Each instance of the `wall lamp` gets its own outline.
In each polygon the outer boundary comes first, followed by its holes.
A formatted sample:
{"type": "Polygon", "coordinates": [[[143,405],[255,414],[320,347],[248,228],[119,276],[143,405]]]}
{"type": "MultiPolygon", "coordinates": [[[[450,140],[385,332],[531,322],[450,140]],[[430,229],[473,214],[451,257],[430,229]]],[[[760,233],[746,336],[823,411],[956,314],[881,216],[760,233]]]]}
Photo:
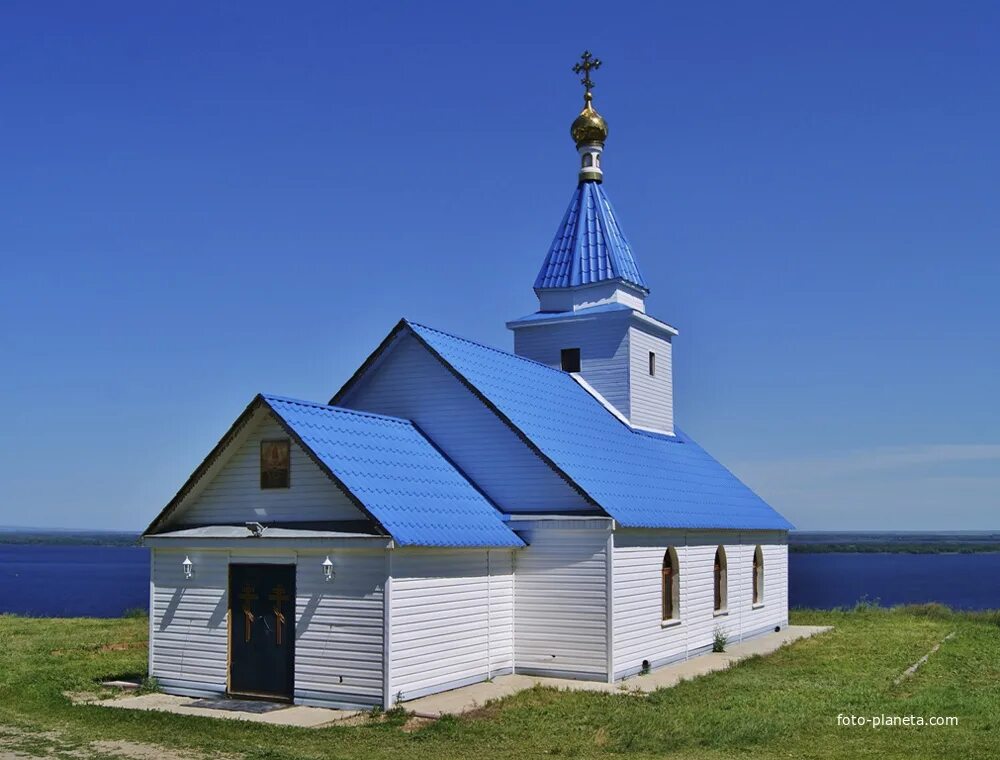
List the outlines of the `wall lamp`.
{"type": "Polygon", "coordinates": [[[191,579],[193,576],[193,564],[189,557],[186,555],[182,565],[185,579],[191,579]]]}
{"type": "Polygon", "coordinates": [[[328,555],[322,564],[323,572],[325,581],[332,581],[334,577],[334,567],[328,555]]]}

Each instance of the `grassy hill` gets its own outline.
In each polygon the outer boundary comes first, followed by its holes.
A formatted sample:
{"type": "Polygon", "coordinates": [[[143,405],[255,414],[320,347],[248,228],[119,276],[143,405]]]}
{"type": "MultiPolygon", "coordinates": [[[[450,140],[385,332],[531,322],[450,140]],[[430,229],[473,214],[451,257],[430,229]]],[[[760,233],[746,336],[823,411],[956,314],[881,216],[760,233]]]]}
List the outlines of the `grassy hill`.
{"type": "Polygon", "coordinates": [[[416,726],[400,712],[359,726],[306,730],[155,713],[142,713],[71,704],[64,691],[94,691],[97,680],[145,672],[147,620],[31,619],[0,615],[0,750],[47,757],[111,757],[122,745],[168,758],[217,757],[279,760],[297,758],[558,758],[834,758],[995,757],[1000,738],[1000,613],[956,613],[934,606],[889,610],[866,607],[840,612],[796,611],[792,623],[835,625],[834,631],[794,644],[767,657],[749,659],[732,668],[644,696],[534,689],[485,707],[476,714],[416,726]],[[957,726],[840,726],[838,716],[876,716],[957,717],[957,726]],[[950,633],[956,632],[912,677],[897,685],[894,679],[950,633]]]}

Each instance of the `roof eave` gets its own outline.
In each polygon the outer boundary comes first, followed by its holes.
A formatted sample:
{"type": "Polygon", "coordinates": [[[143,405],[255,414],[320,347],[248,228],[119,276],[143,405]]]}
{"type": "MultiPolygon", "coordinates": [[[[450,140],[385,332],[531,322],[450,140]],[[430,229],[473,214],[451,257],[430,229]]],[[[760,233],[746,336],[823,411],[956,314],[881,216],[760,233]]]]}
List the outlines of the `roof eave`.
{"type": "Polygon", "coordinates": [[[795,528],[785,520],[782,524],[762,524],[758,523],[746,524],[711,524],[704,521],[699,521],[695,524],[681,523],[652,523],[648,521],[632,521],[616,518],[619,527],[623,529],[642,530],[669,530],[691,532],[711,532],[715,531],[732,532],[787,532],[795,528]]]}
{"type": "Polygon", "coordinates": [[[671,325],[648,315],[645,312],[633,311],[633,318],[651,328],[658,331],[667,333],[673,336],[679,335],[679,330],[671,325]]]}
{"type": "Polygon", "coordinates": [[[552,312],[550,317],[546,318],[536,314],[511,320],[505,323],[506,328],[513,330],[532,327],[603,318],[604,319],[613,318],[617,315],[627,319],[632,319],[655,331],[674,337],[680,334],[678,329],[636,309],[626,307],[618,310],[611,310],[598,312],[585,309],[569,312],[552,312]]]}
{"type": "Polygon", "coordinates": [[[635,292],[635,294],[644,297],[648,296],[650,292],[649,288],[643,284],[634,282],[621,276],[611,276],[588,282],[572,285],[542,286],[537,283],[532,287],[537,296],[547,292],[571,292],[583,290],[610,283],[617,283],[635,292]]]}

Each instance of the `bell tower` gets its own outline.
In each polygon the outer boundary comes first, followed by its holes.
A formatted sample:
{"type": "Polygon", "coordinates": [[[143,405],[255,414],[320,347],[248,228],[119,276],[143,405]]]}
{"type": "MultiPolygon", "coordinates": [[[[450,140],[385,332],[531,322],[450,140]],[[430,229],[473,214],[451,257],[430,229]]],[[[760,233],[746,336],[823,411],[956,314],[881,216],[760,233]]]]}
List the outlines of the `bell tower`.
{"type": "Polygon", "coordinates": [[[621,420],[634,428],[673,435],[672,361],[672,340],[677,330],[645,313],[645,299],[650,290],[639,270],[629,244],[603,187],[604,173],[601,163],[609,126],[593,105],[591,72],[601,67],[601,61],[586,50],[573,68],[584,87],[584,106],[569,129],[581,161],[576,188],[533,286],[540,305],[538,312],[506,323],[514,333],[515,353],[573,374],[574,378],[621,420]]]}

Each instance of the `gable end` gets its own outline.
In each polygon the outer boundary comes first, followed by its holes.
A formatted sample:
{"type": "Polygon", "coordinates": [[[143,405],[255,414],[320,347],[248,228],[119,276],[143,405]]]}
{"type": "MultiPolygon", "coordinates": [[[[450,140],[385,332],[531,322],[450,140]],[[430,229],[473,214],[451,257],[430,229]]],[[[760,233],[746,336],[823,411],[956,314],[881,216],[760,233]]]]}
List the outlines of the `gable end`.
{"type": "MultiPolygon", "coordinates": [[[[403,318],[330,401],[331,405],[350,406],[350,402],[346,400],[357,388],[368,372],[376,368],[392,351],[402,337],[412,337],[426,353],[467,391],[523,445],[531,456],[538,461],[578,498],[584,503],[590,513],[603,515],[607,514],[601,506],[528,438],[510,419],[459,372],[403,318]]],[[[469,477],[470,481],[475,481],[475,477],[469,477]]],[[[401,414],[395,410],[389,413],[401,414]]],[[[557,508],[555,512],[563,511],[557,508]]]]}
{"type": "MultiPolygon", "coordinates": [[[[263,396],[257,395],[173,498],[144,532],[143,536],[158,533],[189,508],[196,510],[201,506],[198,501],[219,477],[223,476],[236,457],[249,458],[257,468],[259,460],[253,454],[257,446],[251,446],[252,452],[240,449],[253,441],[257,428],[264,427],[263,435],[269,436],[268,428],[288,437],[292,446],[291,488],[265,492],[264,499],[280,498],[284,501],[271,507],[279,511],[288,510],[298,497],[295,486],[304,476],[314,481],[318,472],[329,482],[329,494],[319,494],[319,500],[330,498],[330,519],[324,514],[317,515],[316,497],[311,505],[306,500],[303,517],[281,522],[307,523],[336,522],[344,529],[364,528],[370,532],[373,528],[384,536],[389,533],[361,502],[270,405],[263,396]],[[350,513],[347,520],[337,520],[334,515],[338,500],[350,513]],[[311,473],[303,473],[301,465],[306,462],[316,469],[311,473]]],[[[234,519],[208,520],[213,524],[229,524],[254,520],[274,524],[273,520],[247,512],[234,519]]],[[[238,490],[259,483],[256,475],[245,482],[231,485],[238,490]]],[[[311,487],[314,495],[318,484],[314,482],[311,487]]]]}

